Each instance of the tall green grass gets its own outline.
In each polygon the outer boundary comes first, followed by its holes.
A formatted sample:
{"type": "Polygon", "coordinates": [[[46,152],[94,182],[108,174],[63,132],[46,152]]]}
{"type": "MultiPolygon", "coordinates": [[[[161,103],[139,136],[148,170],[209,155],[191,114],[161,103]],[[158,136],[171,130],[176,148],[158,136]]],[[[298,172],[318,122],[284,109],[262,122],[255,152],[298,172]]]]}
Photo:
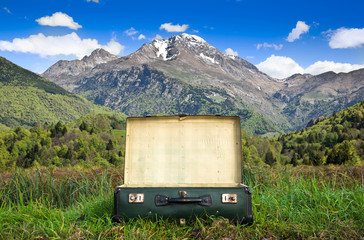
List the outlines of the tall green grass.
{"type": "Polygon", "coordinates": [[[0,190],[0,206],[24,206],[34,202],[40,202],[48,206],[54,207],[65,208],[76,203],[81,199],[94,196],[105,195],[109,195],[111,187],[111,180],[106,171],[100,174],[93,172],[87,174],[80,171],[75,171],[72,176],[53,176],[53,169],[42,169],[29,171],[18,169],[15,172],[12,177],[6,180],[0,178],[1,182],[2,182],[0,190]]]}
{"type": "Polygon", "coordinates": [[[319,238],[329,238],[333,236],[340,238],[359,238],[363,236],[364,218],[364,193],[362,179],[348,177],[343,173],[338,173],[330,177],[322,173],[314,171],[309,175],[300,174],[292,175],[292,170],[288,169],[275,170],[256,167],[254,168],[244,169],[244,180],[247,184],[252,186],[252,191],[253,211],[255,219],[255,228],[259,231],[262,236],[276,238],[281,237],[306,238],[310,237],[319,238]],[[344,174],[338,178],[337,174],[344,174]]]}
{"type": "Polygon", "coordinates": [[[116,174],[114,170],[96,171],[92,172],[72,171],[63,176],[59,172],[51,170],[29,171],[19,170],[9,177],[4,178],[0,186],[0,239],[162,239],[187,239],[193,237],[198,237],[202,239],[219,239],[223,238],[240,239],[260,239],[264,238],[273,239],[281,238],[294,239],[305,239],[309,238],[318,239],[359,239],[364,236],[364,222],[363,209],[364,203],[363,178],[363,168],[337,168],[333,170],[325,168],[311,169],[279,169],[256,167],[244,167],[243,172],[243,182],[251,186],[253,194],[253,204],[254,224],[250,226],[233,225],[220,218],[209,216],[205,219],[195,219],[182,226],[175,220],[159,219],[155,221],[143,219],[136,219],[118,224],[113,224],[110,219],[112,215],[114,186],[121,176],[116,174]]]}

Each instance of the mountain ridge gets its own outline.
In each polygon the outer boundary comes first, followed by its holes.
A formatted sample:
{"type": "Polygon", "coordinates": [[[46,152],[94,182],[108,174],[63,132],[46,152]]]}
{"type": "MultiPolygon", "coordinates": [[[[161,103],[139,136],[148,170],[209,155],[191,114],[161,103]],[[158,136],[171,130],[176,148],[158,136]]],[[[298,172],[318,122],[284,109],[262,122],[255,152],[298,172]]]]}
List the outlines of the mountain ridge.
{"type": "MultiPolygon", "coordinates": [[[[104,102],[116,109],[124,109],[129,114],[128,110],[124,108],[125,104],[135,101],[150,102],[161,102],[158,96],[141,97],[147,88],[139,88],[140,80],[135,76],[141,76],[134,71],[137,67],[140,71],[144,66],[156,73],[156,77],[161,76],[170,85],[182,83],[190,89],[203,89],[204,96],[218,96],[213,99],[218,98],[222,106],[227,99],[232,102],[231,108],[254,110],[285,131],[293,130],[304,127],[311,118],[316,118],[329,111],[317,112],[317,101],[326,106],[335,105],[329,109],[340,110],[361,100],[361,87],[364,87],[364,79],[360,74],[355,79],[349,81],[357,83],[357,87],[351,84],[349,89],[343,91],[344,87],[339,85],[340,81],[345,83],[345,78],[355,77],[353,73],[349,73],[342,75],[324,74],[313,76],[307,74],[301,75],[294,75],[282,81],[278,81],[259,71],[254,65],[239,57],[225,54],[221,52],[196,35],[182,34],[163,40],[155,40],[150,43],[143,44],[136,52],[124,57],[116,57],[95,66],[91,69],[82,70],[78,76],[65,73],[67,66],[60,66],[57,71],[57,63],[48,69],[43,76],[73,92],[77,93],[93,101],[107,97],[113,83],[118,82],[119,86],[114,86],[120,90],[104,102]],[[127,96],[121,92],[124,84],[134,85],[133,91],[137,91],[139,97],[134,99],[127,96]],[[330,79],[335,82],[337,95],[330,95],[330,79]],[[334,100],[345,97],[349,98],[338,102],[334,100]],[[92,90],[87,88],[89,84],[94,86],[92,90]],[[330,96],[330,102],[326,99],[330,96]]],[[[142,115],[146,110],[136,106],[132,115],[142,115]]],[[[78,64],[80,60],[68,61],[68,65],[78,64]]],[[[199,112],[192,111],[186,113],[195,114],[199,112]]],[[[168,111],[163,114],[170,114],[174,112],[168,111]]],[[[158,108],[155,108],[152,112],[156,112],[158,108]]],[[[190,94],[186,93],[185,99],[190,94]]],[[[173,100],[177,101],[177,97],[173,100]]]]}

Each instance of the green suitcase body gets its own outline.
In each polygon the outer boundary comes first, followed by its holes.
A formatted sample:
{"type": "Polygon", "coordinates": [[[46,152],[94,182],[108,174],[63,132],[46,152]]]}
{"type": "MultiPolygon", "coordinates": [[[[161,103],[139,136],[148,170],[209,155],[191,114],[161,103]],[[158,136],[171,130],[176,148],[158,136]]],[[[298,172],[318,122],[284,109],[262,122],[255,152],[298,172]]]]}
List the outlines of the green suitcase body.
{"type": "Polygon", "coordinates": [[[168,218],[187,219],[195,216],[204,217],[209,215],[220,216],[242,223],[253,223],[251,192],[248,186],[241,184],[241,152],[240,121],[239,117],[206,116],[171,116],[163,117],[127,118],[126,149],[124,184],[115,188],[114,197],[114,221],[139,217],[152,218],[168,218]]]}
{"type": "Polygon", "coordinates": [[[222,188],[211,188],[207,187],[201,188],[175,188],[171,187],[167,188],[134,188],[116,187],[114,199],[114,219],[117,220],[123,218],[125,219],[141,217],[152,218],[160,217],[169,218],[183,218],[187,219],[194,216],[203,217],[207,215],[221,216],[241,223],[252,223],[253,219],[252,211],[251,194],[249,187],[245,186],[240,187],[222,188]],[[131,201],[128,195],[135,196],[135,194],[143,194],[144,202],[140,203],[131,201]],[[224,194],[232,195],[236,193],[236,201],[224,203],[224,194]],[[184,198],[179,195],[180,190],[188,193],[184,198]],[[164,201],[166,197],[168,200],[164,201]]]}

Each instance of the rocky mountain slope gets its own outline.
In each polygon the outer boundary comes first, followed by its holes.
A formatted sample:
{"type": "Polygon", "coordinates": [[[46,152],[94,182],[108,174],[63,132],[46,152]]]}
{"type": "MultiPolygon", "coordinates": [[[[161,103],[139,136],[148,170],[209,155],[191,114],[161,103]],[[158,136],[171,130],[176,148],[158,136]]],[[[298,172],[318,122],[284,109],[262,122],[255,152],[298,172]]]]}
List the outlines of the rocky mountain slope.
{"type": "Polygon", "coordinates": [[[60,61],[48,69],[42,76],[69,90],[79,94],[96,103],[122,111],[129,115],[158,114],[176,114],[184,112],[190,114],[239,114],[246,121],[251,121],[249,128],[254,129],[252,133],[259,133],[286,131],[304,127],[310,119],[351,105],[362,100],[361,90],[364,85],[364,80],[360,74],[349,73],[340,75],[324,74],[318,76],[304,75],[295,75],[283,81],[278,81],[261,72],[252,64],[238,57],[224,54],[201,38],[194,35],[183,34],[164,40],[155,40],[151,43],[147,43],[134,53],[124,57],[114,56],[103,50],[97,50],[81,60],[69,61],[60,61]],[[353,78],[353,84],[346,87],[346,77],[353,78]],[[268,128],[254,127],[253,124],[262,125],[269,124],[268,128]],[[329,89],[332,81],[337,88],[329,89]],[[253,118],[248,115],[258,116],[253,118]]]}
{"type": "Polygon", "coordinates": [[[69,91],[71,91],[76,87],[75,82],[81,78],[87,76],[87,73],[95,67],[100,64],[106,63],[119,58],[118,56],[113,55],[106,51],[102,49],[94,50],[90,56],[85,56],[82,60],[66,61],[62,60],[53,65],[42,74],[44,78],[50,79],[55,82],[60,86],[69,91]]]}
{"type": "Polygon", "coordinates": [[[333,72],[327,72],[316,76],[304,75],[295,75],[285,80],[285,88],[283,88],[274,94],[274,96],[284,102],[283,109],[283,113],[294,126],[305,126],[310,119],[314,119],[323,116],[327,116],[360,102],[364,99],[364,69],[357,70],[347,73],[341,73],[337,74],[333,72]]]}
{"type": "Polygon", "coordinates": [[[9,127],[22,126],[32,126],[37,122],[42,122],[55,123],[59,121],[66,122],[70,122],[84,115],[92,113],[106,113],[120,115],[122,114],[108,108],[94,104],[84,98],[69,92],[52,82],[38,75],[20,67],[12,63],[4,58],[0,57],[0,130],[5,128],[5,126],[9,127]]]}

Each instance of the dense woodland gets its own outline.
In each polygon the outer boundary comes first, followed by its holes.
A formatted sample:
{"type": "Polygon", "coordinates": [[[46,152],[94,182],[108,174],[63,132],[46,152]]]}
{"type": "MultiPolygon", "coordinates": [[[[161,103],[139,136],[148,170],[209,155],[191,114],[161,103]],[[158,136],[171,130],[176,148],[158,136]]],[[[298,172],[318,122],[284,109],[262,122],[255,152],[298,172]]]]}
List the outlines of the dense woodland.
{"type": "Polygon", "coordinates": [[[87,115],[68,125],[59,122],[55,124],[39,124],[29,129],[21,127],[17,127],[11,130],[0,132],[0,169],[12,169],[16,167],[26,168],[44,166],[54,166],[58,167],[67,166],[78,166],[85,167],[119,165],[123,164],[124,152],[124,135],[125,119],[118,116],[112,115],[97,114],[95,115],[87,115]]]}
{"type": "MultiPolygon", "coordinates": [[[[99,166],[122,165],[124,161],[125,125],[125,118],[116,115],[92,114],[83,117],[69,124],[58,123],[54,124],[37,124],[29,129],[18,127],[0,132],[0,169],[13,169],[17,167],[26,168],[44,166],[79,166],[86,167],[99,166]]],[[[266,164],[271,166],[280,165],[317,165],[334,164],[357,165],[364,161],[364,101],[338,113],[334,113],[329,117],[325,117],[311,121],[308,127],[300,131],[283,134],[278,137],[266,138],[259,136],[251,136],[242,129],[242,143],[243,161],[248,164],[266,164]]]]}
{"type": "Polygon", "coordinates": [[[364,159],[364,101],[337,113],[334,112],[331,117],[324,117],[310,121],[307,127],[300,131],[283,134],[278,137],[270,138],[265,138],[243,134],[243,157],[247,163],[265,163],[272,166],[278,164],[283,165],[290,164],[294,166],[303,164],[310,165],[340,164],[353,165],[360,164],[364,159]]]}

